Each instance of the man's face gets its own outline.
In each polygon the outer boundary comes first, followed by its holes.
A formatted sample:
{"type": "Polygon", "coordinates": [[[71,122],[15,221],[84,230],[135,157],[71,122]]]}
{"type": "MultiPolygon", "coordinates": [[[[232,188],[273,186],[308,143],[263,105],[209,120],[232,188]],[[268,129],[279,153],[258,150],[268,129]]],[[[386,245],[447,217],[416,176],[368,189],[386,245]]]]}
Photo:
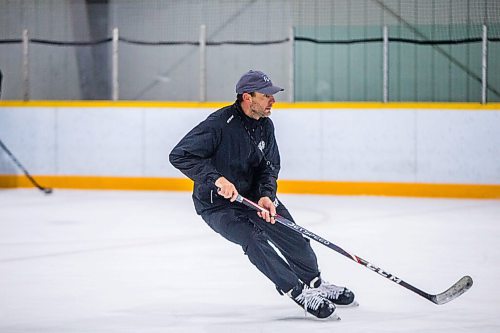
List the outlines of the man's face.
{"type": "Polygon", "coordinates": [[[273,95],[267,95],[255,91],[254,96],[249,97],[251,98],[250,109],[256,120],[262,117],[269,117],[271,114],[271,109],[275,101],[273,95]]]}

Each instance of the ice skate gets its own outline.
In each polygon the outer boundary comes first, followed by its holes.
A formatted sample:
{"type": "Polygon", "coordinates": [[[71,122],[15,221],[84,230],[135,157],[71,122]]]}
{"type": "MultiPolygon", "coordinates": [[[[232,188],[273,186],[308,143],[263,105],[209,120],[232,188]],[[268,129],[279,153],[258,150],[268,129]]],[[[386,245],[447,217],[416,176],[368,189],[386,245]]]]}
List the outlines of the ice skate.
{"type": "Polygon", "coordinates": [[[328,282],[329,281],[321,280],[321,285],[317,288],[324,294],[327,299],[333,303],[338,306],[345,307],[355,307],[360,305],[355,299],[355,295],[352,291],[345,287],[337,286],[328,282]]]}
{"type": "Polygon", "coordinates": [[[336,320],[340,320],[340,318],[334,313],[336,308],[335,305],[326,298],[324,293],[317,288],[310,288],[306,286],[301,282],[297,286],[288,292],[287,295],[306,311],[316,317],[321,319],[328,318],[336,320]]]}

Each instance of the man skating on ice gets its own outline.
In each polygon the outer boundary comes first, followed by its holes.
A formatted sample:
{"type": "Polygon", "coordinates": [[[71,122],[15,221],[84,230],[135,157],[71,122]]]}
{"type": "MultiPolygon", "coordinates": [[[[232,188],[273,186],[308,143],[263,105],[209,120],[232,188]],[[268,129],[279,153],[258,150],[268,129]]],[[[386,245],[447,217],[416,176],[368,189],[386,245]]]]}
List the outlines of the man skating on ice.
{"type": "Polygon", "coordinates": [[[274,127],[270,118],[272,106],[276,102],[273,95],[284,89],[273,85],[268,76],[262,72],[251,70],[242,76],[236,86],[237,99],[234,104],[225,107],[216,111],[190,131],[174,148],[169,156],[171,164],[194,181],[193,199],[196,211],[211,228],[228,240],[240,245],[251,262],[266,276],[273,282],[279,292],[287,295],[308,312],[319,318],[327,318],[333,315],[337,305],[354,305],[354,295],[349,289],[328,283],[321,278],[316,256],[307,239],[301,235],[279,224],[275,224],[274,217],[277,214],[294,221],[284,204],[276,197],[278,175],[280,168],[280,156],[274,133],[274,127]],[[239,194],[255,201],[269,212],[258,213],[234,201],[239,194]],[[286,261],[279,255],[269,242],[277,248],[286,261]]]}

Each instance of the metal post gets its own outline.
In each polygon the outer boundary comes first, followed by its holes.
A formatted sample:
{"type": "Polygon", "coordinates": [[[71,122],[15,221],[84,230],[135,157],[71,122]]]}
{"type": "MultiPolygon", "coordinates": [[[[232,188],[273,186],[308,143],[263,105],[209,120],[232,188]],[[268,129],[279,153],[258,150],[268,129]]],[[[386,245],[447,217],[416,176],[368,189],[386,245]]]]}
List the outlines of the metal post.
{"type": "Polygon", "coordinates": [[[289,102],[294,102],[294,67],[295,63],[294,50],[294,28],[290,26],[289,33],[289,79],[288,90],[289,88],[288,96],[289,102]]]}
{"type": "Polygon", "coordinates": [[[488,43],[487,36],[487,26],[483,24],[482,45],[482,86],[481,103],[486,105],[487,101],[487,85],[488,87],[487,78],[487,41],[488,43]]]}
{"type": "Polygon", "coordinates": [[[207,97],[206,78],[206,25],[200,25],[200,33],[199,37],[200,53],[199,63],[200,71],[200,87],[199,85],[200,91],[200,101],[202,102],[206,101],[207,97]]]}
{"type": "Polygon", "coordinates": [[[23,86],[23,100],[27,102],[30,98],[30,93],[29,60],[29,39],[28,30],[24,29],[22,33],[22,64],[23,86]]]}
{"type": "Polygon", "coordinates": [[[389,76],[389,68],[388,59],[389,55],[388,54],[389,48],[388,31],[388,27],[384,25],[383,30],[383,102],[386,103],[388,102],[389,76]]]}
{"type": "Polygon", "coordinates": [[[118,63],[119,59],[118,47],[119,39],[119,32],[118,28],[114,28],[112,34],[112,100],[116,102],[119,98],[119,67],[118,63]]]}

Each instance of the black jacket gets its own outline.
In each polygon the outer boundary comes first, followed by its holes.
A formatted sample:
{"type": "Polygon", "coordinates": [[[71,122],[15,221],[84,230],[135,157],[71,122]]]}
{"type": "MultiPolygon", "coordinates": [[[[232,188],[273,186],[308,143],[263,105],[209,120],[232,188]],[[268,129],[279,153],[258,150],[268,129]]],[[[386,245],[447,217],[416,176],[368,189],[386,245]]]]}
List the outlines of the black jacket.
{"type": "Polygon", "coordinates": [[[268,118],[252,119],[244,114],[238,102],[234,104],[215,111],[193,129],[177,144],[169,155],[170,163],[188,177],[194,181],[193,199],[197,213],[201,214],[209,210],[216,209],[232,204],[229,200],[217,195],[217,189],[214,183],[219,177],[223,176],[234,184],[240,194],[254,200],[267,196],[274,200],[276,195],[278,174],[280,167],[280,157],[274,134],[274,127],[272,121],[268,118]]]}

